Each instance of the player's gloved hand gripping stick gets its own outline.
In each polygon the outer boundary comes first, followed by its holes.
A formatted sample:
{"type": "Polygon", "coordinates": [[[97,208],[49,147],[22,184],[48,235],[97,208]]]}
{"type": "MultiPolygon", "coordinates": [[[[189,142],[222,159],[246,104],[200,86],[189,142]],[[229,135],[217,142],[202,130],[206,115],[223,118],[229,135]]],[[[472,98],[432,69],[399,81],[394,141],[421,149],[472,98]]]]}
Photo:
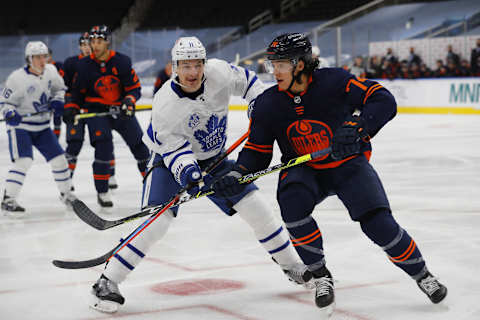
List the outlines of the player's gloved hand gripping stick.
{"type": "MultiPolygon", "coordinates": [[[[124,240],[114,248],[105,254],[99,257],[93,259],[81,261],[67,261],[55,260],[51,263],[60,268],[71,269],[78,269],[87,268],[103,264],[129,243],[165,211],[169,208],[202,196],[208,195],[213,193],[213,191],[202,193],[194,197],[181,198],[188,187],[183,189],[173,197],[168,203],[148,208],[143,211],[126,218],[122,223],[132,219],[135,219],[141,216],[151,214],[153,214],[139,226],[124,240]]],[[[281,163],[257,172],[248,174],[240,178],[241,183],[246,183],[273,172],[295,166],[326,155],[331,152],[331,147],[308,154],[292,159],[286,163],[281,163]]]]}

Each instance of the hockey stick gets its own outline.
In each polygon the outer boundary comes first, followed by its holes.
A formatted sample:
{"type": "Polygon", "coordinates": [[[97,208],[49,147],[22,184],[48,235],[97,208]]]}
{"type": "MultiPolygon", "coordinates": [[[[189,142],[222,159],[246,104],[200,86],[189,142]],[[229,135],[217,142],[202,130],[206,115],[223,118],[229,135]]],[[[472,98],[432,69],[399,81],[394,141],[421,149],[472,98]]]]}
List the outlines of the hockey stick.
{"type": "MultiPolygon", "coordinates": [[[[44,111],[40,111],[32,113],[28,113],[26,114],[20,115],[22,118],[25,117],[35,116],[36,115],[45,113],[53,111],[51,110],[46,110],[44,111]]],[[[1,122],[7,121],[7,119],[0,119],[0,123],[1,122]]]]}
{"type": "MultiPolygon", "coordinates": [[[[77,199],[73,201],[72,206],[74,211],[80,219],[89,225],[99,230],[105,230],[150,214],[153,214],[157,210],[162,208],[158,206],[151,207],[143,210],[139,213],[117,220],[111,221],[103,219],[88,208],[86,204],[80,200],[77,199]]],[[[249,136],[249,132],[247,132],[242,136],[223,153],[203,170],[202,177],[209,173],[214,169],[234,150],[249,136]]],[[[183,193],[186,189],[186,188],[179,190],[179,193],[183,193]]],[[[150,173],[151,169],[147,172],[150,173]]]]}
{"type": "MultiPolygon", "coordinates": [[[[84,119],[95,117],[100,117],[113,115],[118,115],[120,112],[119,106],[111,106],[114,107],[118,107],[116,108],[112,108],[110,111],[106,112],[98,112],[86,113],[82,113],[75,115],[74,120],[74,125],[77,125],[79,120],[84,119]]],[[[142,106],[143,107],[136,108],[135,110],[136,112],[141,111],[148,111],[152,109],[150,108],[146,108],[142,106]]]]}
{"type": "MultiPolygon", "coordinates": [[[[147,215],[152,213],[152,215],[132,232],[129,236],[114,248],[105,254],[99,257],[93,259],[81,261],[71,261],[53,260],[52,263],[57,267],[67,269],[81,269],[96,266],[105,263],[130,242],[156,219],[165,211],[172,206],[180,204],[202,196],[208,195],[213,193],[213,190],[193,197],[182,198],[182,193],[177,193],[169,203],[149,208],[135,215],[147,215]]],[[[281,163],[257,172],[243,176],[238,180],[242,183],[250,182],[260,177],[277,171],[295,166],[328,155],[331,151],[331,147],[289,160],[287,163],[281,163]]]]}

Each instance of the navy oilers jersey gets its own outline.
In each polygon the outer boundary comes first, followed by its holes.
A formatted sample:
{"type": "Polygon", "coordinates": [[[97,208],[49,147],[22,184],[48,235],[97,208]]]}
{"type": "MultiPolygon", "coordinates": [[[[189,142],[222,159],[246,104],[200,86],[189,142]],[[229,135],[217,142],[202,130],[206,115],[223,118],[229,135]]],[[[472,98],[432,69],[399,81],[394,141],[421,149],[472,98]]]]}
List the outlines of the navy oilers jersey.
{"type": "MultiPolygon", "coordinates": [[[[282,162],[306,154],[327,148],[331,145],[332,137],[336,129],[340,127],[348,115],[352,115],[357,108],[366,122],[368,132],[372,138],[396,113],[396,103],[391,93],[375,81],[359,78],[340,68],[324,68],[314,71],[308,82],[308,88],[297,95],[287,91],[281,91],[277,85],[268,89],[256,99],[251,116],[249,137],[243,149],[240,153],[237,163],[252,171],[260,170],[268,166],[272,158],[273,145],[276,140],[282,154],[282,162]]],[[[317,169],[334,168],[358,155],[335,161],[329,154],[306,164],[317,169]]],[[[370,142],[362,144],[362,151],[369,159],[371,150],[370,142]]]]}
{"type": "Polygon", "coordinates": [[[110,49],[110,57],[105,61],[96,60],[93,54],[85,58],[78,61],[77,75],[72,85],[71,94],[72,101],[64,106],[66,108],[71,107],[78,108],[85,104],[90,104],[103,105],[107,107],[114,105],[120,105],[122,100],[128,96],[135,102],[141,97],[141,87],[140,82],[133,68],[129,57],[110,49]]]}

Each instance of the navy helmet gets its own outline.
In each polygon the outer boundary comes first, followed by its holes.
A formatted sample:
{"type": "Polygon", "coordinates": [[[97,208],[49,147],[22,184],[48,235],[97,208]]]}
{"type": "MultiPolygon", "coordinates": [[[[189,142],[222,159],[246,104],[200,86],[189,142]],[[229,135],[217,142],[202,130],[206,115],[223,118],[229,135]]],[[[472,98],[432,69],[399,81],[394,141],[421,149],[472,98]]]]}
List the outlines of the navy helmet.
{"type": "Polygon", "coordinates": [[[89,37],[90,39],[95,38],[101,38],[107,41],[110,41],[111,32],[107,25],[96,25],[91,28],[89,32],[89,37]]]}
{"type": "Polygon", "coordinates": [[[311,56],[312,52],[312,46],[310,41],[306,35],[301,33],[287,33],[277,37],[271,42],[266,51],[266,58],[269,60],[296,59],[307,56],[311,56]]]}
{"type": "Polygon", "coordinates": [[[90,43],[89,42],[89,34],[90,33],[86,32],[84,33],[80,36],[78,41],[79,43],[79,45],[86,44],[90,43]]]}

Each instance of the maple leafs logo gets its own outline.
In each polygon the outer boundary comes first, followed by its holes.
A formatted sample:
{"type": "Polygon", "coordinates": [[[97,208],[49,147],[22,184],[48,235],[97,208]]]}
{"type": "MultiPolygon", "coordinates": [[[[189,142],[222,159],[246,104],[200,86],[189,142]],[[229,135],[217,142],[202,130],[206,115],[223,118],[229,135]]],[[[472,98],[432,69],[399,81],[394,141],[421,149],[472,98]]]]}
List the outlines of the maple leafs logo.
{"type": "Polygon", "coordinates": [[[218,115],[212,115],[209,119],[206,126],[207,131],[201,130],[197,130],[194,132],[194,136],[201,145],[204,152],[207,152],[223,147],[226,140],[226,124],[227,120],[226,116],[222,117],[219,121],[218,115]]]}
{"type": "Polygon", "coordinates": [[[35,101],[33,101],[33,106],[37,112],[41,112],[46,111],[49,109],[49,105],[47,97],[48,96],[44,93],[43,92],[41,96],[39,102],[35,101]]]}

